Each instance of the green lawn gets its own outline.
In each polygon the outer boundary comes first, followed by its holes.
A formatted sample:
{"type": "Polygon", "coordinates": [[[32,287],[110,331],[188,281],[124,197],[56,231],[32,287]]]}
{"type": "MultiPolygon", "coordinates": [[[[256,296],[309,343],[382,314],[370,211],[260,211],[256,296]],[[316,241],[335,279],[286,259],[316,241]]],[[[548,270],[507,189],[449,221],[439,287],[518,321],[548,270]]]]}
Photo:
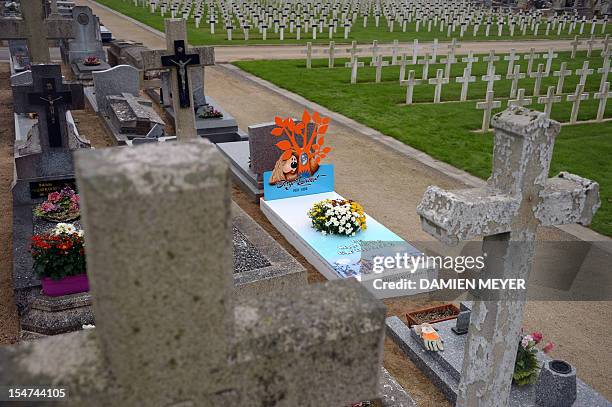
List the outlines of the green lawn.
{"type": "MultiPolygon", "coordinates": [[[[404,104],[406,88],[399,85],[399,66],[383,67],[383,83],[374,84],[375,70],[369,67],[361,68],[358,75],[359,84],[350,85],[350,69],[343,67],[347,59],[337,59],[335,68],[327,69],[327,59],[313,60],[313,69],[305,69],[305,60],[241,61],[234,64],[242,69],[391,136],[432,156],[482,178],[489,177],[491,166],[492,138],[490,133],[485,135],[473,132],[481,127],[482,111],[475,109],[476,100],[484,98],[486,83],[479,81],[470,85],[469,101],[432,104],[434,85],[421,85],[414,88],[414,102],[421,102],[408,106],[404,104]]],[[[612,122],[563,126],[556,143],[550,175],[566,170],[597,181],[601,184],[602,207],[593,221],[592,229],[612,237],[612,122]]],[[[590,99],[582,102],[578,120],[595,119],[598,101],[592,99],[592,94],[599,86],[600,74],[589,76],[585,90],[591,93],[590,99]]],[[[554,104],[552,117],[563,122],[568,121],[571,109],[570,101],[554,104]]],[[[581,68],[584,52],[575,60],[569,60],[569,53],[561,53],[552,66],[557,71],[561,61],[567,61],[570,69],[581,68]]],[[[443,87],[442,101],[455,101],[459,99],[460,84],[454,83],[443,87]]],[[[504,80],[495,83],[496,100],[504,99],[501,107],[505,107],[511,81],[504,80]]],[[[525,88],[528,96],[533,92],[533,78],[519,81],[519,88],[525,88]]],[[[565,93],[573,91],[578,77],[566,77],[565,93]]],[[[476,63],[472,74],[479,76],[486,72],[486,63],[476,63]]],[[[589,59],[593,68],[601,67],[601,59],[598,55],[589,59]]],[[[547,86],[556,84],[557,77],[543,80],[542,94],[547,86]]],[[[464,64],[457,64],[452,71],[453,77],[462,74],[464,64]]],[[[497,72],[506,75],[506,64],[497,62],[497,72]]],[[[605,117],[612,118],[612,100],[607,107],[605,117]]],[[[543,111],[543,107],[534,101],[530,108],[543,111]]],[[[444,67],[439,65],[430,68],[430,76],[435,75],[435,69],[444,67]]],[[[420,68],[412,67],[420,78],[420,68]]],[[[521,71],[525,72],[524,61],[521,61],[521,71]]]]}
{"type": "MultiPolygon", "coordinates": [[[[288,28],[284,32],[285,40],[281,42],[279,38],[279,34],[275,34],[273,29],[267,29],[267,40],[263,41],[259,32],[253,28],[250,30],[249,41],[245,43],[243,31],[237,28],[233,32],[233,41],[228,41],[226,29],[220,23],[216,23],[215,34],[211,34],[209,24],[205,24],[203,16],[200,28],[196,28],[192,18],[188,23],[188,32],[189,42],[194,45],[242,45],[246,43],[251,44],[291,44],[311,42],[320,43],[328,43],[329,39],[326,28],[324,35],[317,34],[317,40],[312,40],[312,33],[303,33],[300,41],[296,41],[296,33],[290,34],[288,28]]],[[[370,43],[374,40],[384,43],[395,40],[406,41],[417,39],[421,41],[432,41],[435,37],[442,41],[447,40],[446,31],[440,33],[439,28],[427,33],[426,27],[421,27],[418,33],[415,32],[416,23],[407,24],[407,32],[402,32],[400,26],[396,24],[394,32],[389,32],[385,20],[381,17],[379,27],[375,28],[373,16],[368,19],[368,28],[363,28],[363,18],[359,16],[352,28],[348,40],[344,40],[344,29],[339,27],[333,39],[336,43],[350,42],[354,39],[360,43],[370,43]]],[[[161,31],[165,30],[163,20],[170,17],[169,12],[162,18],[159,10],[154,14],[150,13],[149,9],[134,5],[132,1],[120,0],[95,0],[98,2],[161,31]]],[[[492,24],[489,38],[485,36],[485,27],[481,25],[478,35],[474,38],[471,27],[463,38],[459,38],[458,28],[452,35],[462,41],[474,41],[507,39],[520,40],[537,38],[532,35],[521,36],[519,30],[515,30],[515,35],[510,37],[509,27],[505,26],[502,37],[497,37],[497,26],[492,24]]],[[[573,38],[578,32],[567,35],[567,29],[559,37],[552,29],[549,36],[545,36],[545,24],[540,24],[539,33],[537,39],[552,39],[573,38]]],[[[607,33],[612,33],[612,23],[606,27],[605,34],[601,34],[601,25],[596,26],[595,35],[602,38],[607,33]]],[[[582,37],[586,40],[590,35],[591,23],[586,23],[582,37]]]]}

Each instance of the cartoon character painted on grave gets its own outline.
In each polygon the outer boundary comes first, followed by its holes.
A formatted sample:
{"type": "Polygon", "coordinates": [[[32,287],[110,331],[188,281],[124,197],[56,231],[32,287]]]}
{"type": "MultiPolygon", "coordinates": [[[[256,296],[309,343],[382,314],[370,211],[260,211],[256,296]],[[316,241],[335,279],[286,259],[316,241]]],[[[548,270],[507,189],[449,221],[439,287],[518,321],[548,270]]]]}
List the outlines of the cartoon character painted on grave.
{"type": "Polygon", "coordinates": [[[324,146],[325,140],[324,136],[329,124],[329,118],[322,117],[315,111],[312,116],[305,109],[300,122],[295,123],[291,117],[283,119],[279,117],[275,118],[276,127],[271,132],[272,136],[280,137],[285,135],[288,139],[279,141],[276,145],[282,152],[274,167],[269,182],[272,186],[281,182],[291,182],[296,180],[300,177],[308,177],[313,175],[317,172],[321,159],[326,157],[332,148],[324,146]],[[298,136],[301,136],[301,145],[298,141],[298,136]],[[311,134],[308,129],[312,129],[311,134]]]}

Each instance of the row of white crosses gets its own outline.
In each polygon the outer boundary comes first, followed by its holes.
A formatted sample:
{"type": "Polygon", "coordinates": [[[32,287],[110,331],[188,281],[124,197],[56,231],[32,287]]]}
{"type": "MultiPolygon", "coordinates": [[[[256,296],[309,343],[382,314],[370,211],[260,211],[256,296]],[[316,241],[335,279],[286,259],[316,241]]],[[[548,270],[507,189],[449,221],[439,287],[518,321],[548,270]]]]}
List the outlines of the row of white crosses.
{"type": "MultiPolygon", "coordinates": [[[[491,90],[487,91],[486,100],[476,103],[476,108],[484,111],[481,132],[487,132],[489,129],[489,125],[493,109],[501,108],[501,100],[494,100],[494,92],[491,90]]],[[[579,83],[573,93],[566,95],[565,100],[572,103],[572,108],[569,123],[574,124],[578,123],[578,117],[581,101],[588,100],[590,96],[589,92],[584,92],[584,84],[579,83]]],[[[593,99],[599,100],[597,113],[595,121],[600,122],[604,120],[604,117],[607,101],[612,95],[610,91],[610,82],[604,82],[599,92],[593,92],[593,99]]],[[[549,118],[551,115],[553,104],[558,103],[563,101],[563,96],[556,94],[555,86],[549,86],[546,95],[537,97],[537,102],[544,105],[544,115],[549,118]]],[[[525,89],[518,89],[517,98],[508,100],[508,106],[515,106],[522,107],[530,105],[534,99],[525,97],[525,89]]]]}
{"type": "Polygon", "coordinates": [[[221,24],[226,28],[228,40],[232,40],[232,30],[239,28],[243,29],[245,41],[249,39],[249,29],[258,29],[262,39],[267,40],[269,30],[273,28],[281,41],[285,40],[287,28],[298,40],[307,35],[314,39],[325,37],[332,39],[341,36],[348,40],[352,28],[361,16],[364,29],[371,26],[373,21],[376,28],[385,27],[389,32],[413,30],[417,32],[427,30],[445,32],[447,37],[457,35],[462,38],[469,34],[476,36],[482,33],[486,36],[495,35],[556,35],[576,33],[580,35],[588,33],[592,35],[605,34],[608,18],[587,20],[574,15],[567,14],[544,17],[540,11],[512,13],[502,8],[494,9],[463,1],[444,2],[440,1],[398,2],[393,0],[383,1],[350,2],[322,1],[304,3],[295,1],[290,3],[259,1],[226,2],[221,0],[150,0],[145,6],[153,13],[158,12],[163,17],[168,13],[174,18],[193,19],[197,28],[203,19],[209,24],[211,34],[215,34],[215,24],[221,24]],[[585,29],[590,23],[590,31],[585,29]]]}

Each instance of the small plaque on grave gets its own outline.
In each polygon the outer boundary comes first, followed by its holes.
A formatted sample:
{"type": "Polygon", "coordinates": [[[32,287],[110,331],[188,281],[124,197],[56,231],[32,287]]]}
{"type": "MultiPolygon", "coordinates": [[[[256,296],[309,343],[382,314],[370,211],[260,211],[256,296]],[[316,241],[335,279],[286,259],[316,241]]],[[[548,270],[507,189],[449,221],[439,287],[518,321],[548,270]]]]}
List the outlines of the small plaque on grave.
{"type": "Polygon", "coordinates": [[[76,191],[76,182],[74,178],[68,178],[70,179],[52,180],[38,181],[34,182],[30,182],[30,195],[32,199],[46,198],[49,193],[62,191],[60,190],[68,185],[71,188],[76,191]]]}

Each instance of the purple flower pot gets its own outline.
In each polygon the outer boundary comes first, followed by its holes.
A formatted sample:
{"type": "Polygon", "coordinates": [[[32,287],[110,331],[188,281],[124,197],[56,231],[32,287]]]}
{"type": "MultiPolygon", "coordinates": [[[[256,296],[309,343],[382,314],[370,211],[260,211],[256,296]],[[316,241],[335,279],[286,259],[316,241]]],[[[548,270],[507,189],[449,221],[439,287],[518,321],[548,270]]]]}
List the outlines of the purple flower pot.
{"type": "Polygon", "coordinates": [[[59,280],[55,280],[45,277],[41,279],[43,294],[54,297],[89,291],[89,287],[87,275],[85,273],[77,275],[65,277],[59,280]]]}

